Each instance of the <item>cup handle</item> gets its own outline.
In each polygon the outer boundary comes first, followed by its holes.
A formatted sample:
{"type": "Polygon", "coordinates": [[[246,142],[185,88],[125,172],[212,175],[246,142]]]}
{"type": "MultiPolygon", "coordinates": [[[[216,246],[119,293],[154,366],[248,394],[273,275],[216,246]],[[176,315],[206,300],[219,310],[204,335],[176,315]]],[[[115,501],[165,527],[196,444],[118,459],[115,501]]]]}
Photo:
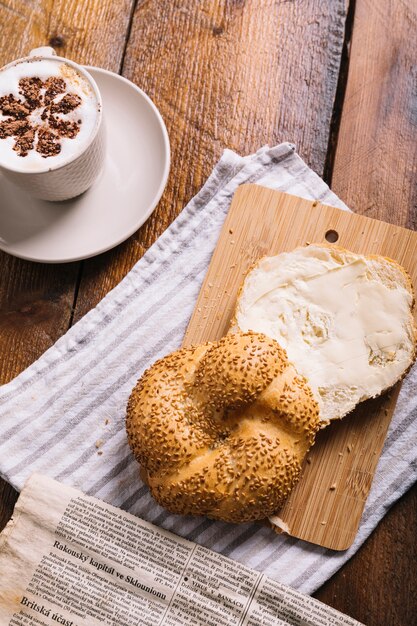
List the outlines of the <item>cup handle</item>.
{"type": "Polygon", "coordinates": [[[56,52],[55,51],[52,47],[45,46],[43,47],[39,47],[31,50],[29,54],[29,57],[39,56],[44,57],[52,56],[56,56],[56,52]]]}

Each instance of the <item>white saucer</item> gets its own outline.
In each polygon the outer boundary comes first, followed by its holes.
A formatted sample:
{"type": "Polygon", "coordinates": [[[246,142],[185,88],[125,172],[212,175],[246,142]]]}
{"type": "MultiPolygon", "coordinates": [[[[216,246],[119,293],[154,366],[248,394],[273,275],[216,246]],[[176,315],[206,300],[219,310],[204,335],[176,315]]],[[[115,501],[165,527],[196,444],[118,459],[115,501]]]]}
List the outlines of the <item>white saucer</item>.
{"type": "Polygon", "coordinates": [[[89,190],[77,198],[63,202],[50,202],[34,199],[8,181],[0,174],[0,249],[21,258],[37,262],[55,263],[75,261],[93,256],[108,250],[125,240],[143,224],[155,208],[163,192],[168,178],[170,163],[170,151],[168,134],[160,113],[146,94],[134,84],[119,75],[99,68],[87,67],[98,84],[103,100],[103,108],[107,139],[107,154],[105,166],[99,178],[89,190]]]}

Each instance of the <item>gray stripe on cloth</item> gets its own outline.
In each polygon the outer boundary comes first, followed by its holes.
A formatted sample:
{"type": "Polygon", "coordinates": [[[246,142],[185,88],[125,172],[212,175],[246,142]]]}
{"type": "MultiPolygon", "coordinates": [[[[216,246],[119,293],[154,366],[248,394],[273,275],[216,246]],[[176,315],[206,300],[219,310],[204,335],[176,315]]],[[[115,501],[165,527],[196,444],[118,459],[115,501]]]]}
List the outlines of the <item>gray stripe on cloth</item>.
{"type": "MultiPolygon", "coordinates": [[[[111,468],[111,470],[104,475],[99,478],[90,488],[90,493],[97,493],[105,486],[114,478],[124,471],[134,460],[133,456],[130,451],[121,461],[111,468]]],[[[62,480],[66,476],[60,477],[58,475],[57,480],[62,480]]]]}
{"type": "Polygon", "coordinates": [[[158,526],[162,526],[165,521],[172,516],[172,513],[171,513],[165,509],[162,509],[157,515],[153,517],[152,522],[153,523],[158,526]]]}
{"type": "MultiPolygon", "coordinates": [[[[265,557],[262,555],[264,551],[268,553],[268,557],[272,554],[281,554],[289,541],[291,541],[291,538],[284,534],[277,533],[273,532],[271,536],[271,529],[264,519],[261,524],[257,524],[259,531],[254,537],[254,541],[248,543],[248,545],[244,545],[238,552],[240,561],[251,557],[252,563],[261,563],[265,557]]],[[[235,558],[234,554],[230,554],[231,558],[235,558]]],[[[275,561],[275,558],[270,561],[275,561]]]]}
{"type": "MultiPolygon", "coordinates": [[[[144,496],[149,493],[148,487],[145,485],[143,485],[140,487],[125,500],[120,506],[121,509],[128,511],[144,496]]],[[[145,520],[146,518],[147,510],[140,511],[145,520]]],[[[155,505],[154,501],[149,503],[153,506],[155,505]]]]}
{"type": "MultiPolygon", "coordinates": [[[[211,520],[206,518],[198,524],[192,531],[187,534],[187,538],[188,538],[192,541],[197,541],[199,536],[214,524],[216,523],[211,520]]],[[[177,531],[180,535],[180,526],[181,522],[179,520],[178,523],[177,531]]]]}
{"type": "MultiPolygon", "coordinates": [[[[205,541],[205,545],[211,548],[220,550],[228,545],[229,535],[233,535],[231,541],[236,534],[236,525],[224,522],[215,522],[209,519],[210,523],[205,527],[201,528],[195,540],[201,540],[204,535],[205,541]]],[[[242,526],[241,530],[243,533],[244,527],[242,526]]]]}
{"type": "Polygon", "coordinates": [[[390,448],[405,432],[410,426],[414,424],[417,418],[417,408],[413,407],[415,408],[400,421],[389,431],[386,439],[384,443],[384,449],[390,448]]]}
{"type": "Polygon", "coordinates": [[[140,517],[148,522],[152,522],[152,513],[156,514],[155,513],[155,509],[159,510],[159,506],[152,497],[148,489],[145,494],[141,495],[138,501],[136,506],[129,510],[129,512],[135,512],[136,515],[140,515],[140,517]]]}
{"type": "Polygon", "coordinates": [[[279,557],[281,557],[291,549],[297,544],[299,540],[290,536],[280,535],[280,542],[276,548],[264,559],[257,563],[256,568],[262,571],[267,570],[271,564],[276,563],[279,557]]]}
{"type": "Polygon", "coordinates": [[[229,556],[230,554],[244,543],[249,539],[253,539],[256,534],[260,531],[260,527],[255,524],[251,524],[248,528],[237,537],[236,537],[231,541],[227,545],[222,551],[225,556],[229,556]]]}
{"type": "MultiPolygon", "coordinates": [[[[9,469],[9,473],[17,473],[26,468],[27,463],[33,463],[40,456],[44,455],[55,445],[61,442],[75,421],[77,423],[82,423],[84,418],[89,415],[97,403],[101,403],[118,391],[127,378],[131,378],[138,369],[141,362],[151,362],[154,351],[160,349],[167,341],[178,333],[178,329],[175,329],[167,334],[149,351],[143,355],[136,361],[117,379],[103,392],[97,396],[81,411],[75,415],[71,424],[66,424],[57,432],[39,449],[9,469]]],[[[73,471],[88,460],[91,456],[97,453],[97,448],[88,448],[69,465],[59,475],[58,480],[63,480],[73,471]]],[[[110,436],[115,436],[120,429],[124,428],[124,423],[118,426],[118,430],[110,436]]],[[[85,435],[82,431],[78,444],[85,435]]],[[[104,443],[106,439],[104,435],[104,443]]]]}
{"type": "MultiPolygon", "coordinates": [[[[101,364],[103,357],[99,351],[96,357],[87,361],[86,366],[79,371],[74,372],[74,376],[70,378],[54,395],[47,397],[45,403],[39,407],[38,411],[34,413],[30,421],[23,425],[17,425],[11,428],[0,435],[0,443],[5,441],[9,442],[14,434],[21,437],[22,431],[26,428],[32,429],[38,418],[43,418],[46,411],[59,398],[66,392],[74,387],[76,381],[87,373],[91,374],[96,367],[101,364]]],[[[206,266],[203,261],[196,266],[173,287],[171,291],[167,293],[145,310],[142,315],[125,328],[120,335],[116,335],[113,342],[106,347],[106,351],[112,351],[116,346],[120,346],[138,326],[140,326],[148,317],[156,312],[161,307],[168,303],[173,295],[178,294],[181,289],[188,284],[191,276],[198,274],[204,270],[206,266]]],[[[151,353],[148,363],[153,358],[151,353]]],[[[138,339],[141,339],[140,334],[138,339]]]]}

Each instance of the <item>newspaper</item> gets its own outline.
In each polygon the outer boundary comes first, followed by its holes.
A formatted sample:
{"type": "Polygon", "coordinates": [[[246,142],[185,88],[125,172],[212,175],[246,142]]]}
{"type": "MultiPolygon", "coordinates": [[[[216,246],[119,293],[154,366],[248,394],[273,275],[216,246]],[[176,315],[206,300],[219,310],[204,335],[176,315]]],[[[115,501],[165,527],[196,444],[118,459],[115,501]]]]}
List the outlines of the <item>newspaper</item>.
{"type": "Polygon", "coordinates": [[[34,474],[27,482],[17,502],[13,517],[0,536],[0,626],[96,626],[104,624],[130,626],[182,626],[186,625],[223,626],[272,626],[278,624],[303,626],[358,625],[357,621],[311,598],[282,585],[243,565],[157,527],[121,510],[39,474],[34,474]]]}

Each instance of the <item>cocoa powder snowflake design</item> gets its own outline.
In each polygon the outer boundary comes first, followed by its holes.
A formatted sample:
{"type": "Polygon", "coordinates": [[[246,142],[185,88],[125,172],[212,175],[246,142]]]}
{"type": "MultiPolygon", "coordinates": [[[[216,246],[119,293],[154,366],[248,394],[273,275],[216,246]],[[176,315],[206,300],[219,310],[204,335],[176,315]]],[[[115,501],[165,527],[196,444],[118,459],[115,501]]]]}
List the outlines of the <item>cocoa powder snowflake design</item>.
{"type": "Polygon", "coordinates": [[[13,94],[0,97],[0,112],[8,118],[0,122],[0,140],[12,136],[14,140],[13,148],[19,156],[26,157],[29,151],[34,149],[45,158],[58,155],[61,150],[61,137],[75,138],[80,129],[81,120],[75,121],[66,120],[59,116],[75,110],[83,102],[77,94],[66,93],[66,82],[60,77],[49,77],[44,83],[39,77],[26,77],[19,80],[19,93],[23,99],[16,98],[13,94]]]}

